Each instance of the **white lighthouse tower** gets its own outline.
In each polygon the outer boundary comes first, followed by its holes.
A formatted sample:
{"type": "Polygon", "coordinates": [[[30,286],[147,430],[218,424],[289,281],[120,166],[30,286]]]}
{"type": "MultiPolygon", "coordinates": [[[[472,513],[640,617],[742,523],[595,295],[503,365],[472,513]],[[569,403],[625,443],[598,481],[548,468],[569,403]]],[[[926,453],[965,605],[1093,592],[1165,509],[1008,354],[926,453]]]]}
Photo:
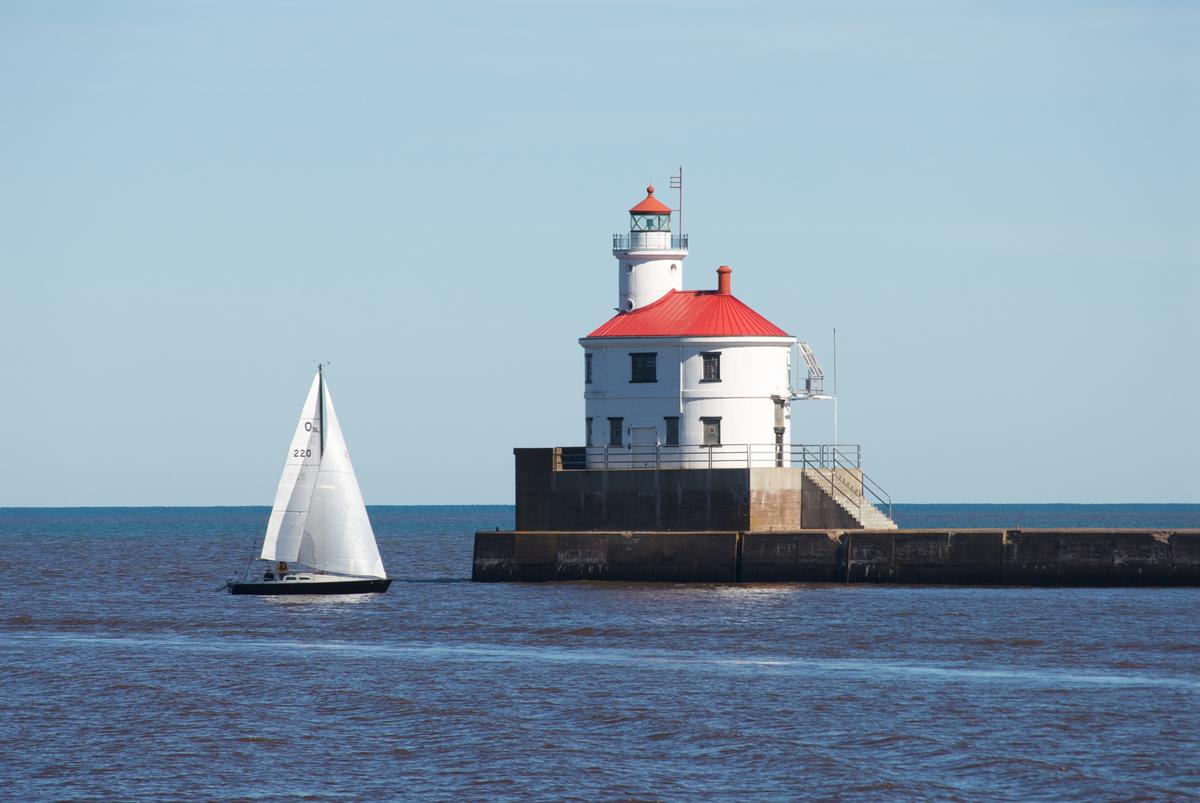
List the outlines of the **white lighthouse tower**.
{"type": "Polygon", "coordinates": [[[715,288],[683,291],[683,260],[687,253],[686,234],[671,235],[671,209],[656,198],[651,185],[645,198],[630,210],[630,234],[614,236],[613,253],[618,262],[618,313],[579,341],[585,352],[585,429],[588,467],[710,468],[725,465],[777,467],[790,465],[790,358],[796,339],[732,295],[731,268],[718,267],[715,288]]]}
{"type": "Polygon", "coordinates": [[[670,291],[682,289],[682,261],[687,255],[687,235],[672,236],[671,227],[671,208],[655,198],[653,185],[648,185],[646,198],[630,209],[630,231],[628,235],[615,234],[613,240],[613,254],[618,260],[619,282],[619,297],[616,309],[622,312],[630,312],[652,303],[670,291]]]}

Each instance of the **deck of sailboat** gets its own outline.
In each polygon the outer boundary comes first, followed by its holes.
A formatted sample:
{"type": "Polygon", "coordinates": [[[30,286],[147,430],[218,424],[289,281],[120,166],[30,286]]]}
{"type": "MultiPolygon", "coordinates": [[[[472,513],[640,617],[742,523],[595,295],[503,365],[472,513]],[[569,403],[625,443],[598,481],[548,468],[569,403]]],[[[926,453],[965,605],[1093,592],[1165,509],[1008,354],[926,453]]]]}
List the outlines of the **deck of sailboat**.
{"type": "Polygon", "coordinates": [[[229,593],[255,595],[316,594],[339,594],[382,593],[387,590],[391,582],[391,578],[365,578],[302,572],[286,575],[280,579],[249,580],[231,583],[229,593]]]}

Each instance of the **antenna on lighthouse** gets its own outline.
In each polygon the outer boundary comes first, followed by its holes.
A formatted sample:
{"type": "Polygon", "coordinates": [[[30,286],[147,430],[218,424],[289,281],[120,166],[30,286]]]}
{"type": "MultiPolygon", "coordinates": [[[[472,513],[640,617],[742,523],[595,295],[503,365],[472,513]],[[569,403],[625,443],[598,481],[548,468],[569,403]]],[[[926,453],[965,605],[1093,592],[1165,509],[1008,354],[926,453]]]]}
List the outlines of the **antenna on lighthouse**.
{"type": "Polygon", "coordinates": [[[670,176],[670,189],[678,189],[678,199],[679,225],[678,234],[682,239],[683,231],[683,183],[682,166],[680,166],[678,174],[670,176]]]}

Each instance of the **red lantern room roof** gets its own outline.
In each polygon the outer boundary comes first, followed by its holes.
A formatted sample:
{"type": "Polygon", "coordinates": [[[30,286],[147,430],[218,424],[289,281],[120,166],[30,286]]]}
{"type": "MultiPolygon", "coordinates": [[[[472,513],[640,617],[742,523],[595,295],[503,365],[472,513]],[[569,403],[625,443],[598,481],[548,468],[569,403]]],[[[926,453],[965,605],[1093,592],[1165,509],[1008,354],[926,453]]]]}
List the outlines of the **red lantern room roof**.
{"type": "Polygon", "coordinates": [[[654,197],[655,190],[652,184],[647,187],[647,197],[635,206],[629,210],[631,214],[638,214],[642,213],[653,214],[670,214],[672,209],[654,197]]]}
{"type": "Polygon", "coordinates": [[[778,327],[734,296],[714,291],[680,291],[672,290],[660,299],[638,310],[620,313],[587,335],[588,338],[609,337],[789,337],[788,333],[778,327]]]}

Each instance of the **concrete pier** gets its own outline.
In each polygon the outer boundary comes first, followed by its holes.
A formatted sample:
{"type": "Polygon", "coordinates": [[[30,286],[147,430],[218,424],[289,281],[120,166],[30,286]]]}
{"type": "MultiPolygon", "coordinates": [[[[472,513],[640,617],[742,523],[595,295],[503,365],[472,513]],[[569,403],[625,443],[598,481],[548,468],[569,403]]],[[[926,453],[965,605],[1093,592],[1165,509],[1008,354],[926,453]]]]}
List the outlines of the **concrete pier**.
{"type": "Polygon", "coordinates": [[[1063,529],[927,530],[843,530],[648,532],[614,531],[517,531],[476,533],[472,577],[476,581],[562,581],[585,580],[738,583],[805,582],[1052,586],[1200,586],[1200,530],[1063,529]]]}

